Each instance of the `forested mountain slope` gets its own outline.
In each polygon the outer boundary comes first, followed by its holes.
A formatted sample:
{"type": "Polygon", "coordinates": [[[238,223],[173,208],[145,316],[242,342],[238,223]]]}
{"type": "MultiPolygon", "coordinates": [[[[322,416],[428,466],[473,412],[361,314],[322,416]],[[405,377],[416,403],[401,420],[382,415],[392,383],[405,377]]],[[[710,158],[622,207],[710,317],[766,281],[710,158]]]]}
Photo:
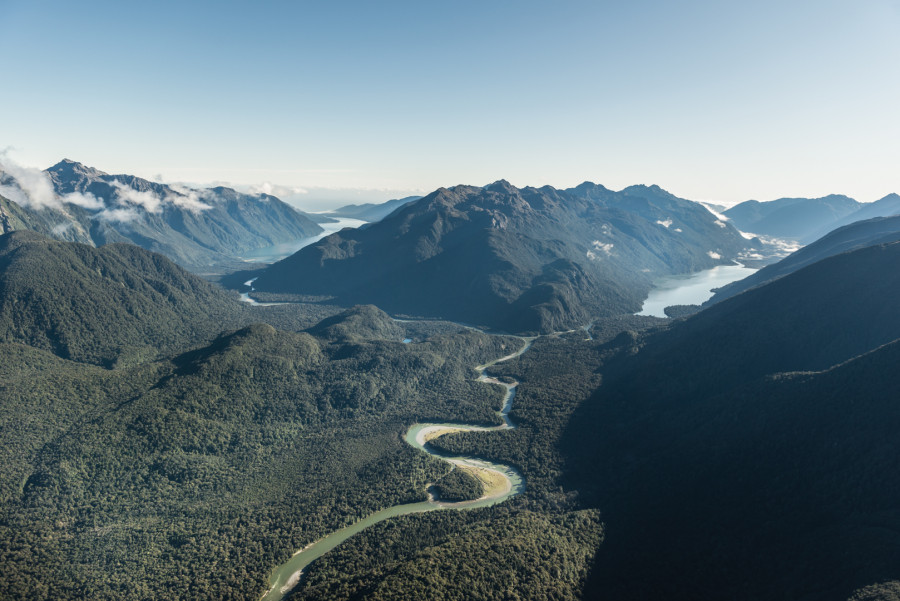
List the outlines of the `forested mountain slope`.
{"type": "Polygon", "coordinates": [[[17,231],[0,236],[0,340],[19,342],[50,351],[64,358],[107,365],[119,360],[153,359],[159,351],[169,352],[215,336],[223,325],[236,322],[244,309],[236,299],[212,284],[187,272],[164,257],[129,244],[113,244],[97,248],[83,244],[55,241],[30,231],[17,231]]]}
{"type": "MultiPolygon", "coordinates": [[[[439,481],[449,467],[408,446],[398,435],[418,420],[497,421],[500,388],[472,380],[471,365],[501,356],[515,341],[459,329],[406,344],[393,340],[334,340],[284,332],[260,323],[220,337],[207,346],[167,360],[112,370],[62,360],[46,352],[19,344],[1,343],[0,447],[0,599],[258,599],[265,590],[270,571],[308,543],[375,510],[398,503],[423,500],[427,483],[439,481]]],[[[362,319],[358,313],[347,316],[359,327],[362,319]]]]}
{"type": "Polygon", "coordinates": [[[516,332],[559,330],[586,323],[593,317],[637,311],[655,276],[688,272],[728,262],[751,245],[734,228],[718,220],[702,206],[673,196],[656,187],[634,186],[617,193],[588,182],[570,190],[516,188],[502,180],[483,188],[463,186],[440,190],[408,204],[371,226],[335,233],[268,268],[253,284],[258,291],[330,297],[342,304],[372,303],[390,312],[458,320],[516,332]]]}

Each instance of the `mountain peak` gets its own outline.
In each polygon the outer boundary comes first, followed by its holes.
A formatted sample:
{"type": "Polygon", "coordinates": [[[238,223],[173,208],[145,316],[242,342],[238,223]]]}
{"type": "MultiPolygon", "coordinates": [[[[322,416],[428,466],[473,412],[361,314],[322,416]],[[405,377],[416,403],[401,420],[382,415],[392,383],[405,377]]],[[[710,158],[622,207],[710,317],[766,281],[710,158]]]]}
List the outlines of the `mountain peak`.
{"type": "Polygon", "coordinates": [[[669,197],[673,195],[656,184],[649,185],[639,184],[630,186],[622,190],[622,193],[629,195],[640,193],[645,193],[649,192],[658,195],[663,195],[669,197]]]}
{"type": "Polygon", "coordinates": [[[591,181],[585,181],[575,187],[574,190],[580,191],[591,190],[598,190],[608,191],[608,188],[600,184],[597,184],[591,181]]]}
{"type": "Polygon", "coordinates": [[[879,203],[893,203],[900,202],[900,196],[896,193],[891,193],[874,202],[879,203]]]}
{"type": "Polygon", "coordinates": [[[519,190],[505,179],[500,179],[496,181],[487,185],[483,189],[485,190],[503,192],[514,192],[519,190]]]}
{"type": "Polygon", "coordinates": [[[70,177],[75,175],[84,176],[90,178],[95,178],[107,175],[106,173],[91,167],[89,167],[79,162],[64,158],[56,164],[45,170],[48,173],[60,176],[70,177]]]}

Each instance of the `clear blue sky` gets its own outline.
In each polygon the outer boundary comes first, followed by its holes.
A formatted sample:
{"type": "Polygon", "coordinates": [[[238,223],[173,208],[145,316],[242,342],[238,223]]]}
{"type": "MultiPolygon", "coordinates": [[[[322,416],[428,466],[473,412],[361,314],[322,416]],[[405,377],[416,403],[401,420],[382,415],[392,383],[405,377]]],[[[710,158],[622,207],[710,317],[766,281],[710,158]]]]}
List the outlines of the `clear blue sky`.
{"type": "Polygon", "coordinates": [[[516,185],[571,186],[588,179],[617,189],[636,183],[655,183],[685,198],[725,201],[845,193],[867,202],[900,189],[900,0],[543,2],[516,1],[396,2],[79,2],[0,0],[0,52],[4,65],[0,95],[0,149],[21,164],[43,168],[66,156],[106,171],[192,182],[272,183],[309,189],[312,198],[323,188],[389,190],[372,196],[507,179],[516,185]]]}

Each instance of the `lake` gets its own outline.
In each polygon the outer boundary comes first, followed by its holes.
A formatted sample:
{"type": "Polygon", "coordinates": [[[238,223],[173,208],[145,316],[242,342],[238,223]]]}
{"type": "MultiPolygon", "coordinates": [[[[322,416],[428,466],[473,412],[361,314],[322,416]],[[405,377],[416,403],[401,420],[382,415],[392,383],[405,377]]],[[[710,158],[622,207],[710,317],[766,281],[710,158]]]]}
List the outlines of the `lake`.
{"type": "Polygon", "coordinates": [[[255,250],[247,254],[244,259],[252,262],[273,263],[293,254],[302,248],[346,227],[356,228],[368,222],[362,220],[349,218],[336,218],[336,222],[318,224],[324,231],[316,236],[305,238],[290,242],[255,250]]]}
{"type": "Polygon", "coordinates": [[[713,294],[712,290],[746,277],[758,271],[741,265],[724,265],[690,274],[664,277],[654,283],[654,287],[645,301],[638,315],[665,317],[664,308],[673,305],[698,305],[709,299],[713,294]]]}

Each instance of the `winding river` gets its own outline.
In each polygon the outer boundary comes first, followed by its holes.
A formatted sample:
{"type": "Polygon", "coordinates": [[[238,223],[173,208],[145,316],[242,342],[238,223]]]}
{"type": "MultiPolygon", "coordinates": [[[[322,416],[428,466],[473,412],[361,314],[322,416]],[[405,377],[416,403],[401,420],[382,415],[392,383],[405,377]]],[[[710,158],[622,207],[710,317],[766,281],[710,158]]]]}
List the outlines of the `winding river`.
{"type": "Polygon", "coordinates": [[[257,278],[254,278],[245,282],[244,285],[249,288],[249,290],[240,294],[240,300],[255,306],[273,306],[287,304],[283,302],[268,302],[270,303],[259,302],[249,296],[254,290],[253,284],[257,278]]]}
{"type": "Polygon", "coordinates": [[[405,436],[405,441],[414,447],[451,464],[456,468],[468,470],[484,484],[485,494],[478,499],[459,502],[443,502],[429,494],[427,501],[398,505],[381,510],[351,525],[334,532],[298,551],[289,561],[275,569],[269,580],[270,588],[261,601],[279,601],[298,584],[304,569],[311,563],[349,538],[372,525],[396,516],[445,509],[469,509],[497,504],[525,490],[525,483],[520,473],[510,466],[492,462],[473,456],[457,456],[443,453],[433,448],[429,442],[448,433],[464,431],[490,431],[516,428],[509,416],[518,382],[505,383],[489,376],[485,370],[493,365],[519,356],[529,349],[535,338],[520,338],[524,343],[520,349],[510,354],[475,368],[479,375],[477,380],[501,386],[506,389],[503,406],[498,413],[504,424],[492,427],[473,425],[445,423],[424,423],[411,426],[405,436]]]}
{"type": "MultiPolygon", "coordinates": [[[[485,493],[479,499],[454,503],[441,501],[429,494],[426,501],[389,507],[334,532],[298,551],[289,561],[275,569],[269,579],[270,588],[261,601],[279,601],[295,588],[307,566],[354,535],[375,524],[396,516],[445,509],[469,509],[497,504],[525,490],[525,483],[520,473],[510,466],[492,462],[473,456],[455,456],[436,450],[429,442],[446,434],[463,431],[490,431],[516,428],[509,416],[518,382],[505,383],[489,376],[486,371],[490,366],[519,356],[529,349],[535,338],[520,338],[525,344],[515,352],[475,368],[479,375],[477,380],[505,387],[506,392],[502,409],[498,413],[503,420],[503,425],[491,427],[453,423],[427,423],[415,424],[409,428],[404,438],[408,444],[435,457],[453,464],[454,468],[466,469],[483,482],[485,493]]],[[[711,289],[743,277],[756,271],[740,265],[719,267],[684,276],[673,276],[657,282],[640,314],[665,316],[663,308],[669,305],[699,303],[711,296],[711,289]]],[[[257,304],[246,292],[240,296],[246,302],[257,304]]],[[[589,341],[591,323],[582,328],[589,341]]],[[[253,279],[245,283],[252,290],[253,279]]]]}

